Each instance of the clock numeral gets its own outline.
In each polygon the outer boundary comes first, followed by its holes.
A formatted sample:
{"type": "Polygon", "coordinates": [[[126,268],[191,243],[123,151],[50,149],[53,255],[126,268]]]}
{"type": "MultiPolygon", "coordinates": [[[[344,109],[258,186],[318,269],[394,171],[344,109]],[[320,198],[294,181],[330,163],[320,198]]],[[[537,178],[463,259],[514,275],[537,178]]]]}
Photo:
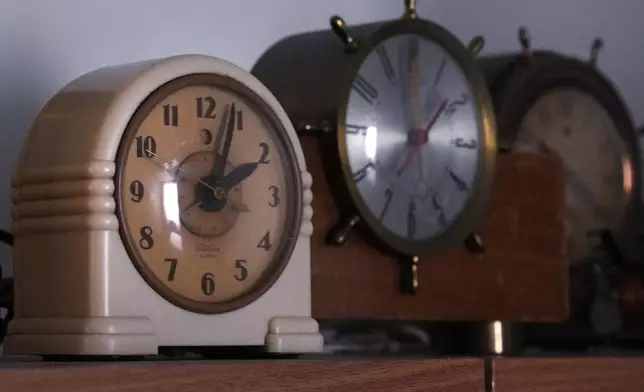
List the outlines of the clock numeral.
{"type": "Polygon", "coordinates": [[[273,207],[277,207],[280,203],[281,201],[279,189],[276,185],[272,185],[268,187],[271,192],[272,199],[268,202],[269,206],[273,207]]]}
{"type": "Polygon", "coordinates": [[[246,265],[247,261],[242,259],[239,259],[235,261],[235,267],[237,271],[234,277],[238,281],[245,281],[248,276],[248,271],[246,265]]]}
{"type": "Polygon", "coordinates": [[[477,148],[477,144],[476,140],[472,139],[471,138],[468,142],[463,138],[459,137],[455,139],[454,143],[456,147],[460,148],[471,149],[475,149],[477,148]]]}
{"type": "Polygon", "coordinates": [[[145,192],[145,190],[144,186],[142,182],[137,180],[135,180],[130,183],[129,190],[131,194],[131,199],[132,201],[137,203],[141,201],[144,196],[145,192]]]}
{"type": "Polygon", "coordinates": [[[156,140],[151,136],[144,137],[142,136],[138,136],[134,139],[136,139],[136,157],[143,157],[152,158],[156,152],[156,140]]]}
{"type": "Polygon", "coordinates": [[[367,175],[369,170],[371,169],[375,169],[375,165],[371,162],[366,165],[366,166],[354,173],[353,172],[354,181],[357,183],[361,182],[367,175]]]}
{"type": "Polygon", "coordinates": [[[450,177],[455,184],[458,190],[461,191],[467,191],[468,189],[467,183],[451,170],[449,170],[448,173],[450,177]]]}
{"type": "Polygon", "coordinates": [[[147,250],[152,249],[153,245],[154,245],[154,241],[152,237],[153,231],[151,227],[147,226],[143,226],[140,230],[140,235],[141,237],[139,241],[139,244],[142,249],[147,250]]]}
{"type": "Polygon", "coordinates": [[[271,162],[268,158],[269,152],[269,147],[267,143],[263,142],[262,142],[258,145],[261,149],[261,151],[260,158],[258,162],[260,164],[267,164],[271,162]]]}
{"type": "Polygon", "coordinates": [[[176,272],[176,268],[178,261],[178,259],[174,258],[167,258],[163,261],[168,264],[169,262],[170,266],[167,278],[168,281],[174,281],[175,274],[176,272]]]}
{"type": "Polygon", "coordinates": [[[467,104],[470,100],[469,94],[463,93],[460,99],[455,100],[449,103],[445,110],[446,116],[450,117],[461,107],[467,104]]]}
{"type": "Polygon", "coordinates": [[[352,87],[365,101],[372,105],[378,97],[378,93],[376,89],[365,79],[361,75],[357,75],[352,87]]]}
{"type": "Polygon", "coordinates": [[[432,205],[436,210],[438,213],[438,221],[439,225],[443,228],[447,226],[447,221],[443,210],[442,207],[439,202],[435,193],[432,197],[432,205]]]}
{"type": "Polygon", "coordinates": [[[368,127],[366,126],[347,124],[345,128],[347,134],[359,134],[366,135],[366,132],[368,127]]]}
{"type": "Polygon", "coordinates": [[[383,207],[382,211],[380,215],[381,222],[384,218],[388,210],[394,195],[393,191],[391,188],[387,188],[385,192],[385,203],[383,207]]]}
{"type": "Polygon", "coordinates": [[[414,200],[412,199],[409,203],[408,207],[407,222],[407,236],[410,238],[414,238],[414,237],[416,233],[416,204],[414,200]]]}
{"type": "Polygon", "coordinates": [[[270,233],[268,230],[266,233],[261,239],[257,246],[257,248],[262,248],[266,251],[270,251],[272,247],[272,245],[270,239],[270,233]]]}
{"type": "Polygon", "coordinates": [[[376,50],[377,54],[382,66],[385,76],[392,84],[395,80],[395,72],[388,54],[386,48],[383,46],[379,46],[376,50]]]}
{"type": "Polygon", "coordinates": [[[171,105],[167,104],[163,106],[163,120],[165,126],[169,126],[178,127],[178,105],[171,105]]]}
{"type": "Polygon", "coordinates": [[[215,285],[214,276],[212,273],[208,272],[202,276],[201,281],[201,287],[202,291],[204,294],[209,296],[213,294],[215,290],[215,285]]]}
{"type": "Polygon", "coordinates": [[[216,118],[215,109],[216,111],[216,100],[211,96],[204,97],[200,97],[196,98],[196,105],[197,117],[200,118],[212,119],[216,118]]]}
{"type": "Polygon", "coordinates": [[[236,112],[236,130],[240,130],[239,131],[243,130],[243,112],[240,110],[236,112]]]}

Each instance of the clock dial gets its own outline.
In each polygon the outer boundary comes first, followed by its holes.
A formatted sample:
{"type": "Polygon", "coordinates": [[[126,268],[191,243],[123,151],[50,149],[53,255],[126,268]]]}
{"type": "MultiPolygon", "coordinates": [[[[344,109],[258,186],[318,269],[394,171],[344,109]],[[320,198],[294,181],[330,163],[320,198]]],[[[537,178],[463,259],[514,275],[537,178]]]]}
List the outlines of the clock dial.
{"type": "Polygon", "coordinates": [[[573,263],[586,259],[593,254],[593,248],[599,244],[599,237],[594,234],[601,230],[615,230],[620,223],[629,201],[633,178],[631,164],[626,147],[615,124],[603,106],[591,95],[579,89],[573,88],[559,88],[545,93],[529,108],[519,128],[516,144],[517,149],[554,153],[560,156],[564,164],[566,187],[566,226],[568,237],[568,252],[573,263]]]}
{"type": "Polygon", "coordinates": [[[134,263],[149,284],[172,303],[194,311],[205,312],[227,311],[245,305],[268,289],[284,267],[284,262],[288,260],[299,228],[300,217],[299,170],[293,153],[273,118],[251,94],[227,79],[203,75],[178,79],[157,90],[138,110],[128,127],[122,140],[117,161],[119,172],[117,193],[123,237],[134,263]]]}
{"type": "Polygon", "coordinates": [[[366,208],[390,234],[411,241],[423,241],[440,235],[456,220],[471,197],[483,142],[479,138],[479,114],[472,86],[458,62],[439,43],[410,34],[401,34],[383,41],[366,58],[360,68],[351,91],[346,116],[346,154],[355,187],[366,208]]]}

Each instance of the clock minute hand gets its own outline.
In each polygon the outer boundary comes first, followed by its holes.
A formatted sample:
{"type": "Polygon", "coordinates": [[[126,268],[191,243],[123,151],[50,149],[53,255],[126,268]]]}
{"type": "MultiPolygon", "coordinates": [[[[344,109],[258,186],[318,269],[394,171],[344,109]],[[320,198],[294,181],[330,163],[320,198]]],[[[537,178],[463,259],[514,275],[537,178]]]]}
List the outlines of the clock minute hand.
{"type": "Polygon", "coordinates": [[[229,108],[228,117],[228,121],[226,127],[224,139],[224,144],[220,154],[217,147],[215,150],[215,158],[210,177],[215,181],[222,179],[224,174],[234,134],[235,116],[235,105],[233,102],[229,108]]]}

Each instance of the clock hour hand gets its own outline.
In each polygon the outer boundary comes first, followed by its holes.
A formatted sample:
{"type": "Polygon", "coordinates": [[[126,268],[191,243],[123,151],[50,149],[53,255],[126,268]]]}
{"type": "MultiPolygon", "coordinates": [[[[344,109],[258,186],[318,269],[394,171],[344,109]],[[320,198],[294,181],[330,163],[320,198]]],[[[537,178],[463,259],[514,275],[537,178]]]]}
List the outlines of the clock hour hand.
{"type": "Polygon", "coordinates": [[[238,166],[231,171],[222,179],[216,184],[224,190],[228,190],[242,182],[252,174],[258,167],[258,163],[254,162],[252,163],[248,163],[242,164],[238,166]]]}

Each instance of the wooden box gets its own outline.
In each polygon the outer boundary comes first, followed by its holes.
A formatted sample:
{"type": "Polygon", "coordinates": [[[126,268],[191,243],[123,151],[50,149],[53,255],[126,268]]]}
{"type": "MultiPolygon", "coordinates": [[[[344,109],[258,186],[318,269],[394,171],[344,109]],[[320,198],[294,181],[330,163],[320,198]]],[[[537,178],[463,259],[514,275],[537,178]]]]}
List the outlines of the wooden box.
{"type": "Polygon", "coordinates": [[[513,153],[501,154],[498,159],[493,189],[480,229],[487,250],[484,255],[471,254],[461,247],[419,260],[419,292],[414,296],[400,294],[398,288],[398,264],[394,257],[385,255],[364,242],[355,231],[342,247],[325,245],[325,235],[338,218],[338,211],[329,192],[321,160],[319,144],[315,137],[300,137],[313,178],[314,233],[312,237],[312,288],[313,316],[318,319],[349,320],[385,320],[389,319],[470,321],[500,320],[507,321],[555,321],[565,319],[568,310],[567,289],[567,265],[563,222],[564,214],[564,185],[562,165],[558,158],[541,154],[513,153]]]}

